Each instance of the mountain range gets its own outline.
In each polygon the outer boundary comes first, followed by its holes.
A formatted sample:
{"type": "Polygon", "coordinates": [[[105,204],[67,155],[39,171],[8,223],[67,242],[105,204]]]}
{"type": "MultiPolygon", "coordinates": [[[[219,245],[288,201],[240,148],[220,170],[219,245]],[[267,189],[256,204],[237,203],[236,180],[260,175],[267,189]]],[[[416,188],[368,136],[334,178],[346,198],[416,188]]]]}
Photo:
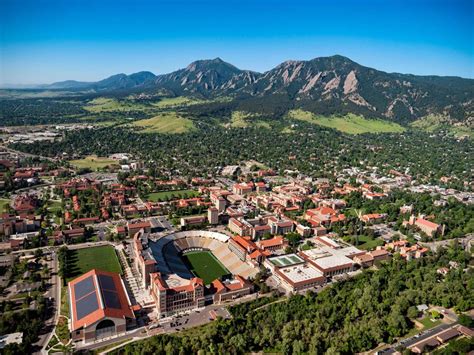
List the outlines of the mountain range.
{"type": "Polygon", "coordinates": [[[82,82],[69,80],[41,86],[42,89],[81,90],[92,90],[98,92],[159,90],[173,96],[191,96],[205,98],[230,97],[239,100],[252,102],[254,106],[263,105],[269,102],[281,101],[290,108],[301,108],[317,113],[328,114],[353,112],[367,116],[409,122],[428,115],[438,115],[455,122],[460,121],[472,123],[474,119],[474,80],[457,77],[423,76],[385,72],[363,66],[343,56],[336,55],[328,57],[321,57],[306,61],[289,60],[284,62],[272,69],[263,73],[240,69],[218,58],[210,60],[198,60],[184,68],[168,74],[157,75],[144,71],[129,75],[118,74],[97,82],[82,82]]]}

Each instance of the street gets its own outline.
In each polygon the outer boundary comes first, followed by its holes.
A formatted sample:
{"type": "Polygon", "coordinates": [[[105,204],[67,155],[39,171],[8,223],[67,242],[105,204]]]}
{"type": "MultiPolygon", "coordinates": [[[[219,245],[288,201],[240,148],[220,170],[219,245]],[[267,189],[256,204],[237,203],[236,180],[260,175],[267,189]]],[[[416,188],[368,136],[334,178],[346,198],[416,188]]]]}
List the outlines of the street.
{"type": "Polygon", "coordinates": [[[428,330],[422,332],[409,338],[407,338],[393,345],[388,349],[379,351],[378,354],[393,354],[396,352],[396,348],[401,345],[407,348],[421,341],[431,337],[438,333],[450,328],[458,322],[454,323],[446,324],[441,324],[428,330]]]}

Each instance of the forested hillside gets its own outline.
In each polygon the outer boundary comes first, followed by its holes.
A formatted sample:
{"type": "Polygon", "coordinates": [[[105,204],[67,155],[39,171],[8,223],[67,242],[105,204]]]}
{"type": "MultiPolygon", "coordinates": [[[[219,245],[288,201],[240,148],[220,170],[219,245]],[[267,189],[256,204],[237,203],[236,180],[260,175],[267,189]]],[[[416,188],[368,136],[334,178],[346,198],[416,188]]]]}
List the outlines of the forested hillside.
{"type": "Polygon", "coordinates": [[[37,89],[82,91],[109,94],[113,92],[127,94],[139,92],[151,94],[161,93],[172,96],[188,96],[202,98],[231,98],[232,103],[227,102],[223,105],[236,105],[248,111],[282,114],[292,109],[299,108],[323,115],[354,113],[370,118],[381,118],[405,124],[430,115],[436,114],[454,122],[462,122],[471,125],[474,115],[474,80],[455,77],[421,76],[407,74],[389,73],[366,67],[340,55],[329,57],[321,57],[307,61],[289,60],[264,73],[260,73],[239,69],[219,58],[195,61],[185,68],[168,74],[156,75],[149,72],[140,72],[129,75],[118,74],[97,82],[77,82],[71,80],[37,87],[37,89]]]}

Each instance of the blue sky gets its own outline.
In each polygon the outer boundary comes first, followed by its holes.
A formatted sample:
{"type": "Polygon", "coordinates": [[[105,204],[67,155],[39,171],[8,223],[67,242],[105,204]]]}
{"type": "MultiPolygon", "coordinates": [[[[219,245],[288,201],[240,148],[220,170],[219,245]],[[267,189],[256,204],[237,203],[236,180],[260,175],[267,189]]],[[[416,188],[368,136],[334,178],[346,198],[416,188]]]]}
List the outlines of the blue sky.
{"type": "Polygon", "coordinates": [[[364,65],[387,71],[420,74],[453,75],[474,78],[474,1],[448,0],[412,1],[366,0],[285,1],[275,0],[194,0],[145,1],[101,0],[0,0],[0,84],[10,83],[21,84],[46,83],[69,79],[93,81],[121,72],[129,73],[146,69],[155,73],[166,73],[185,66],[194,60],[219,57],[243,69],[266,71],[287,59],[305,59],[336,54],[344,55],[364,65]]]}

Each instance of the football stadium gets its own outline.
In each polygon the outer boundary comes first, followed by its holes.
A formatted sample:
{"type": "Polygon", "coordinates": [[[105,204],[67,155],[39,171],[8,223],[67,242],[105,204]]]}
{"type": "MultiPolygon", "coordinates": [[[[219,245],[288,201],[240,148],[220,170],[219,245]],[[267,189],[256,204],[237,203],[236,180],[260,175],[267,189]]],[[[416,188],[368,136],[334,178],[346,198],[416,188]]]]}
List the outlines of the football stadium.
{"type": "Polygon", "coordinates": [[[247,263],[241,260],[229,249],[228,244],[229,237],[221,233],[205,231],[185,231],[172,234],[160,239],[156,242],[149,243],[158,264],[158,269],[162,274],[173,275],[188,280],[194,277],[198,277],[210,283],[217,278],[224,276],[237,275],[247,278],[255,275],[257,270],[247,263]]]}

